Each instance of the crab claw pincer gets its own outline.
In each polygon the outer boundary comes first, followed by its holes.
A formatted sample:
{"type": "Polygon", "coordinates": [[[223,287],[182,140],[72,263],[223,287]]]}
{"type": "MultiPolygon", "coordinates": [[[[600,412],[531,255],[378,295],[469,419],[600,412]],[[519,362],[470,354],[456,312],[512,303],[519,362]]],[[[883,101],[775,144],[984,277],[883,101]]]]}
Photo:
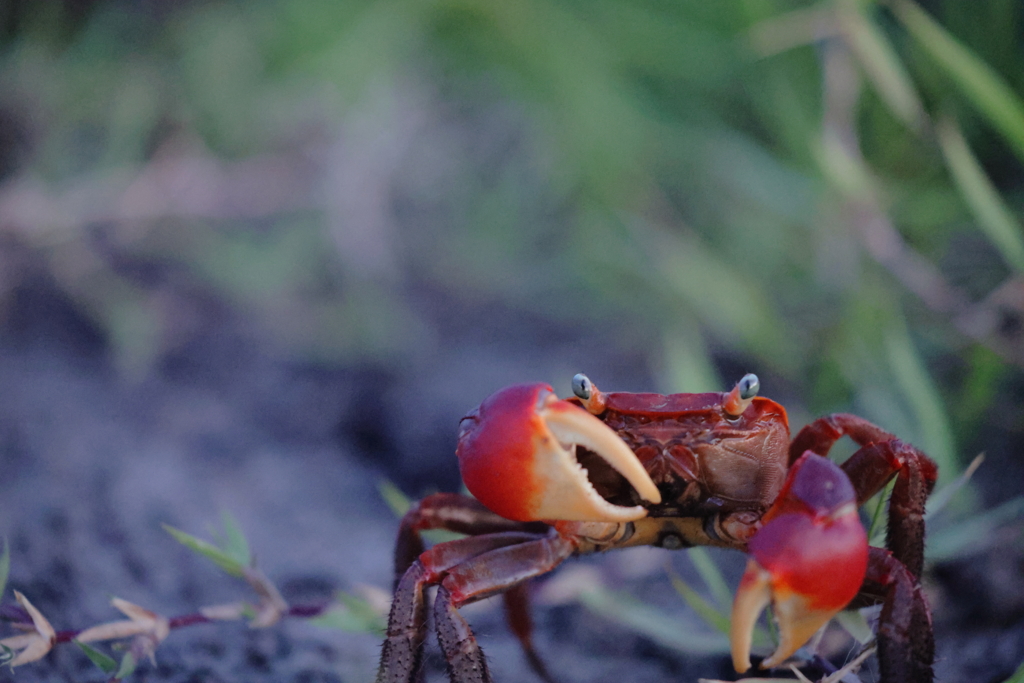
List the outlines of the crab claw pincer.
{"type": "Polygon", "coordinates": [[[760,664],[763,669],[777,666],[790,656],[857,595],[866,573],[868,553],[867,536],[858,516],[855,490],[844,472],[829,460],[808,451],[795,462],[774,505],[763,518],[764,524],[748,543],[748,551],[752,557],[741,580],[733,605],[730,637],[734,667],[741,674],[751,667],[749,656],[753,630],[762,610],[771,602],[779,628],[780,640],[777,650],[760,664]]]}
{"type": "Polygon", "coordinates": [[[597,455],[629,481],[643,500],[658,503],[662,500],[659,491],[633,452],[608,426],[582,408],[557,398],[551,387],[545,384],[514,385],[501,390],[487,399],[463,420],[460,430],[457,453],[464,482],[477,499],[497,514],[518,521],[552,520],[625,522],[642,518],[647,514],[643,506],[624,507],[611,504],[595,491],[575,456],[575,447],[584,447],[597,455]]]}

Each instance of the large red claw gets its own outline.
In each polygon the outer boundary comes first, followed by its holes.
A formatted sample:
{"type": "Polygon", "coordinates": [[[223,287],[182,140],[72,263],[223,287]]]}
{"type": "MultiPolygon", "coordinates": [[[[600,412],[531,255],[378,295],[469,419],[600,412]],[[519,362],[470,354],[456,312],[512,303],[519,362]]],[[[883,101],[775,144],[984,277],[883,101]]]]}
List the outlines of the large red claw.
{"type": "Polygon", "coordinates": [[[655,503],[661,502],[660,493],[632,451],[608,426],[582,408],[558,399],[548,384],[514,385],[495,393],[463,420],[457,451],[463,480],[473,495],[493,511],[507,518],[521,521],[548,520],[621,522],[639,519],[647,514],[642,506],[626,507],[612,505],[596,492],[575,457],[575,446],[582,446],[595,453],[628,480],[643,499],[655,503]]]}
{"type": "Polygon", "coordinates": [[[868,553],[867,536],[857,514],[856,494],[844,471],[827,459],[807,451],[792,467],[776,502],[764,517],[764,525],[749,542],[748,549],[752,557],[741,580],[732,611],[731,638],[733,663],[738,672],[743,673],[751,667],[749,656],[753,629],[761,611],[771,602],[779,626],[780,642],[776,651],[761,663],[762,668],[777,666],[791,655],[856,596],[866,573],[868,553]]]}

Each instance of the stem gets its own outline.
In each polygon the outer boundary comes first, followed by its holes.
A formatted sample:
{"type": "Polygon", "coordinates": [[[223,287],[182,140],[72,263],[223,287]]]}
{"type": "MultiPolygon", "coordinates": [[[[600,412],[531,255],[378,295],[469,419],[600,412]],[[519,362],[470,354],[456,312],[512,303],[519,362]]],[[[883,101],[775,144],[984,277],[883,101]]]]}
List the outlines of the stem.
{"type": "MultiPolygon", "coordinates": [[[[329,600],[320,602],[301,604],[289,607],[284,616],[298,618],[314,618],[324,613],[333,603],[329,600]]],[[[211,619],[200,612],[191,613],[170,618],[168,622],[169,628],[173,630],[203,623],[213,623],[220,620],[211,619]]],[[[75,639],[84,629],[59,630],[56,634],[56,643],[67,643],[75,639]]]]}

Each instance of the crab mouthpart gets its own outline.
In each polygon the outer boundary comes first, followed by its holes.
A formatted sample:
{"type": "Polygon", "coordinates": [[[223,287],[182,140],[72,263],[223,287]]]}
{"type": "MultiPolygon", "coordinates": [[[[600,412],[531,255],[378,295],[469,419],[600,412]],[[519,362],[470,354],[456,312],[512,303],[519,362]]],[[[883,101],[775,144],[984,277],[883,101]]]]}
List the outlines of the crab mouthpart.
{"type": "Polygon", "coordinates": [[[646,516],[646,510],[642,506],[622,507],[611,504],[599,495],[587,477],[587,470],[580,465],[575,456],[576,447],[583,447],[597,455],[631,484],[643,500],[656,504],[661,502],[661,494],[644,468],[630,448],[608,426],[586,411],[570,403],[558,400],[551,396],[537,412],[546,429],[537,431],[534,438],[535,450],[534,460],[535,474],[545,482],[539,502],[538,514],[541,518],[574,521],[602,521],[617,522],[632,521],[646,516]]]}

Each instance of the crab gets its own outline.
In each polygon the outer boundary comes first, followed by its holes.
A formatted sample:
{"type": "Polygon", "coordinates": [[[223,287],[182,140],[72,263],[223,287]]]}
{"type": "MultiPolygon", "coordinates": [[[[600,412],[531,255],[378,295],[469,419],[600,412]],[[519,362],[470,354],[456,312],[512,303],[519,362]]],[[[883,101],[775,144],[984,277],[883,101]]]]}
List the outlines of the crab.
{"type": "Polygon", "coordinates": [[[866,420],[846,413],[815,419],[791,440],[786,411],[780,404],[758,395],[759,378],[748,373],[729,392],[685,394],[603,393],[582,373],[573,377],[573,397],[561,401],[546,383],[522,384],[498,390],[461,421],[457,452],[462,478],[473,497],[445,492],[428,496],[412,508],[401,521],[395,556],[396,584],[376,683],[419,681],[427,620],[427,587],[437,586],[432,615],[451,683],[491,682],[484,654],[458,607],[503,592],[509,621],[536,673],[545,680],[551,679],[533,646],[524,582],[553,570],[571,556],[638,546],[678,549],[699,545],[738,549],[750,555],[733,603],[730,636],[732,660],[737,673],[749,671],[753,629],[762,611],[771,604],[780,635],[776,650],[758,663],[763,669],[781,665],[842,609],[882,604],[875,637],[882,683],[931,683],[934,648],[930,611],[920,585],[923,562],[925,502],[935,483],[938,467],[923,452],[866,420]],[[893,480],[885,548],[870,547],[858,508],[893,480]],[[826,458],[833,444],[846,435],[860,447],[840,466],[826,458]],[[440,528],[466,535],[425,549],[421,531],[440,528]]]}

